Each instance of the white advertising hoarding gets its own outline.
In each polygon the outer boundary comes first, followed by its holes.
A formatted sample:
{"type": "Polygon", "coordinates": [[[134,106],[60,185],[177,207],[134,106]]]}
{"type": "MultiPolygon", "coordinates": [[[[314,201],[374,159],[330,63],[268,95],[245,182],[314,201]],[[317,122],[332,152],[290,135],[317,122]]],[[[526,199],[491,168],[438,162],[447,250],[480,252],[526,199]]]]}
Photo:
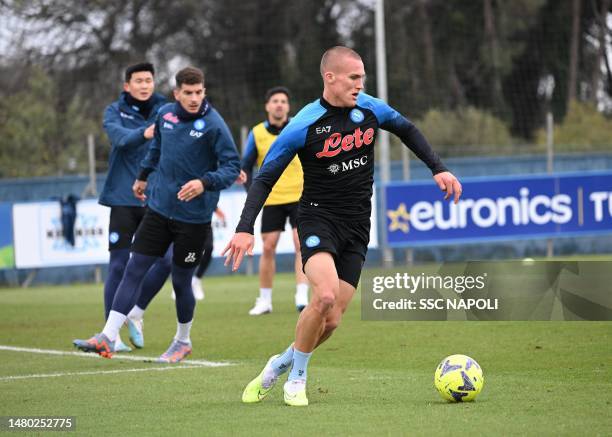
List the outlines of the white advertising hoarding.
{"type": "Polygon", "coordinates": [[[15,261],[17,268],[30,268],[101,264],[107,264],[109,259],[108,248],[108,240],[109,208],[99,205],[95,199],[79,201],[76,208],[77,212],[74,228],[75,232],[75,243],[74,247],[67,242],[63,236],[59,201],[13,204],[13,210],[15,261]]]}

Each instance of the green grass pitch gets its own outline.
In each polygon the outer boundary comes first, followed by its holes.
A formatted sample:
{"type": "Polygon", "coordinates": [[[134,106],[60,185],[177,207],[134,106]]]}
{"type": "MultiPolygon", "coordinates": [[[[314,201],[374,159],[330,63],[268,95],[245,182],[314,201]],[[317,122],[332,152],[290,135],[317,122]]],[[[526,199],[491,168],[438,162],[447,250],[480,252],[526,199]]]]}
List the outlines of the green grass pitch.
{"type": "MultiPolygon", "coordinates": [[[[610,435],[612,425],[612,322],[361,322],[358,294],[337,333],[315,353],[309,367],[309,408],[289,408],[282,403],[282,381],[262,404],[244,405],[239,401],[244,385],[257,374],[269,356],[284,349],[291,341],[297,314],[292,304],[294,287],[290,274],[276,278],[273,314],[255,318],[246,315],[257,293],[257,278],[240,276],[205,278],[206,300],[198,304],[192,336],[194,351],[190,359],[231,362],[231,367],[207,367],[179,364],[166,371],[154,371],[168,366],[145,362],[19,352],[0,349],[0,415],[76,415],[77,435],[117,434],[130,435],[434,435],[456,433],[470,435],[610,435]],[[470,355],[482,365],[487,383],[475,403],[451,404],[442,401],[432,384],[435,367],[442,358],[455,352],[470,355]]],[[[102,285],[76,285],[72,286],[0,290],[0,346],[72,351],[71,339],[88,337],[103,327],[102,285]]],[[[145,348],[133,353],[154,358],[166,349],[175,331],[174,307],[168,283],[145,315],[145,348]]]]}

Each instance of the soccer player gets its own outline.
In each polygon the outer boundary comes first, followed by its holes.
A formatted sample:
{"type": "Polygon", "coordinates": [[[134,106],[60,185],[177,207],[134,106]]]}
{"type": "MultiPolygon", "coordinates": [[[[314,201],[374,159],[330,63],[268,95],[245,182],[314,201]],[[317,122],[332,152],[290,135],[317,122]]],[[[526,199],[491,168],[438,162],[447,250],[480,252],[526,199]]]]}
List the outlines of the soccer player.
{"type": "MultiPolygon", "coordinates": [[[[273,280],[276,268],[275,263],[276,248],[281,234],[288,218],[291,225],[295,250],[295,268],[296,282],[295,305],[299,312],[308,304],[308,281],[302,269],[299,238],[297,232],[297,219],[298,201],[301,195],[303,186],[303,171],[299,160],[296,156],[289,164],[274,186],[263,207],[261,230],[263,249],[259,265],[260,292],[255,304],[248,314],[256,316],[272,312],[272,296],[273,280]]],[[[250,130],[242,162],[242,170],[238,182],[250,184],[250,178],[255,162],[260,169],[272,144],[289,121],[289,90],[284,87],[275,87],[267,91],[265,98],[265,109],[267,113],[267,120],[258,124],[250,130]]]]}
{"type": "Polygon", "coordinates": [[[315,348],[328,339],[339,324],[357,286],[367,250],[369,235],[374,162],[374,145],[377,129],[382,128],[395,134],[429,167],[438,186],[457,202],[461,193],[461,184],[445,167],[415,126],[386,103],[363,92],[365,74],[364,65],[359,55],[351,49],[338,45],[326,51],[321,60],[320,69],[324,85],[322,97],[303,108],[291,121],[272,146],[260,172],[249,191],[236,232],[223,253],[227,254],[226,263],[237,269],[246,253],[252,254],[254,221],[273,185],[289,162],[298,154],[304,171],[304,188],[298,210],[298,226],[304,270],[312,287],[312,296],[309,304],[299,316],[294,341],[281,353],[270,358],[261,373],[246,386],[241,399],[246,403],[259,402],[267,395],[282,374],[291,369],[284,387],[284,399],[289,406],[308,406],[306,391],[308,362],[315,348]]]}
{"type": "MultiPolygon", "coordinates": [[[[128,66],[125,72],[124,90],[117,101],[108,106],[105,111],[103,125],[111,144],[108,174],[99,200],[100,204],[110,207],[109,241],[110,262],[104,289],[105,321],[108,317],[114,297],[129,258],[130,248],[134,234],[145,213],[144,204],[132,194],[131,186],[138,174],[140,162],[145,156],[154,133],[154,122],[157,111],[166,101],[165,97],[154,92],[154,66],[148,62],[128,66]]],[[[163,283],[170,274],[170,263],[163,259],[153,265],[144,284],[163,283]]],[[[114,344],[115,352],[127,352],[131,350],[118,336],[114,344]]]]}
{"type": "Polygon", "coordinates": [[[83,351],[96,353],[110,358],[120,328],[138,296],[134,296],[149,268],[173,245],[172,282],[176,294],[177,332],[168,349],[157,361],[164,362],[179,362],[192,351],[190,336],[195,304],[191,288],[191,279],[201,256],[207,231],[210,226],[212,214],[217,204],[220,190],[228,187],[236,180],[240,170],[240,159],[229,130],[221,116],[205,99],[204,74],[198,68],[186,67],[176,74],[175,102],[161,106],[156,118],[154,139],[141,166],[141,171],[133,186],[134,195],[144,202],[148,175],[155,170],[156,176],[145,216],[136,233],[129,261],[113,302],[112,308],[103,331],[88,340],[75,340],[75,345],[83,351]]]}

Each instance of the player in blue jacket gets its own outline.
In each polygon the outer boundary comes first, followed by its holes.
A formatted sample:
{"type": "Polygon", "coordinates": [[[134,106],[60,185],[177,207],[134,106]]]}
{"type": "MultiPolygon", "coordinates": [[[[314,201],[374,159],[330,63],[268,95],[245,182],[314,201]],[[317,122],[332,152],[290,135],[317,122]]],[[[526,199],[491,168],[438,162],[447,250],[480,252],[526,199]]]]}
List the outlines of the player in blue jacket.
{"type": "Polygon", "coordinates": [[[365,70],[360,56],[353,50],[340,46],[329,49],[322,57],[320,69],[324,85],[323,96],[302,109],[283,130],[271,148],[257,177],[250,188],[236,233],[224,251],[228,253],[226,265],[233,261],[233,269],[237,269],[245,253],[252,254],[254,221],[276,181],[293,158],[298,155],[304,171],[304,187],[298,210],[298,232],[300,239],[303,269],[312,287],[311,301],[301,313],[296,327],[294,341],[281,353],[270,358],[261,373],[246,386],[242,399],[246,403],[260,402],[273,387],[281,375],[291,369],[284,390],[285,403],[292,406],[308,406],[306,387],[308,362],[315,348],[327,340],[338,326],[358,284],[369,241],[371,202],[374,167],[374,142],[379,128],[392,132],[428,166],[438,186],[457,202],[461,193],[461,184],[444,166],[425,138],[413,124],[383,101],[363,93],[365,70]]]}
{"type": "MultiPolygon", "coordinates": [[[[139,63],[127,67],[125,74],[124,90],[117,101],[108,106],[104,113],[103,125],[111,144],[108,172],[102,192],[99,198],[99,203],[110,208],[109,239],[109,252],[110,256],[108,274],[104,288],[105,321],[108,317],[117,288],[123,276],[128,259],[134,234],[145,213],[145,207],[142,201],[134,197],[131,189],[133,182],[138,175],[140,163],[145,156],[154,134],[154,122],[157,111],[166,101],[165,97],[154,92],[154,66],[149,63],[139,63]]],[[[170,257],[165,257],[155,264],[147,275],[143,285],[147,289],[160,289],[170,274],[170,257]]],[[[131,350],[118,336],[114,346],[116,352],[127,352],[131,350]]],[[[137,347],[143,346],[131,335],[131,342],[137,347]]],[[[131,334],[133,330],[133,322],[129,321],[131,334]]]]}
{"type": "Polygon", "coordinates": [[[117,291],[107,322],[102,332],[87,340],[75,340],[75,345],[82,350],[110,357],[120,328],[133,304],[146,272],[173,244],[172,281],[175,292],[178,323],[176,335],[167,351],[159,358],[159,362],[179,362],[192,351],[190,332],[196,302],[191,289],[191,279],[202,255],[204,243],[221,190],[230,186],[236,179],[240,170],[240,158],[228,128],[220,115],[205,99],[204,76],[200,69],[188,67],[177,72],[174,94],[176,102],[162,106],[155,119],[154,138],[142,163],[139,176],[133,185],[133,193],[141,202],[146,200],[147,177],[155,170],[155,182],[151,188],[147,211],[136,233],[126,271],[117,291]]]}

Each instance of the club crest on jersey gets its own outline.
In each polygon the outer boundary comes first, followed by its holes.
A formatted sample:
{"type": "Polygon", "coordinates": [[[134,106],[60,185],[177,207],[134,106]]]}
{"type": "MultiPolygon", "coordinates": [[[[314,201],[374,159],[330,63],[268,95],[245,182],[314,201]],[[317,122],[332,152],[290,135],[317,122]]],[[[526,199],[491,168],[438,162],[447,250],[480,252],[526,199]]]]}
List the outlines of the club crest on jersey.
{"type": "Polygon", "coordinates": [[[365,117],[362,111],[358,109],[354,109],[350,111],[350,119],[355,123],[362,123],[365,117]]]}
{"type": "Polygon", "coordinates": [[[199,119],[194,122],[194,128],[199,131],[203,130],[205,126],[205,122],[203,119],[199,119]]]}
{"type": "Polygon", "coordinates": [[[315,154],[316,158],[329,157],[334,157],[343,151],[347,152],[354,148],[359,148],[365,145],[371,145],[374,139],[374,128],[369,128],[363,133],[358,126],[353,133],[343,136],[339,133],[335,133],[330,136],[324,141],[323,150],[315,154]]]}
{"type": "Polygon", "coordinates": [[[305,241],[306,246],[310,248],[312,248],[318,246],[320,243],[320,239],[319,237],[315,235],[310,235],[305,241]]]}

